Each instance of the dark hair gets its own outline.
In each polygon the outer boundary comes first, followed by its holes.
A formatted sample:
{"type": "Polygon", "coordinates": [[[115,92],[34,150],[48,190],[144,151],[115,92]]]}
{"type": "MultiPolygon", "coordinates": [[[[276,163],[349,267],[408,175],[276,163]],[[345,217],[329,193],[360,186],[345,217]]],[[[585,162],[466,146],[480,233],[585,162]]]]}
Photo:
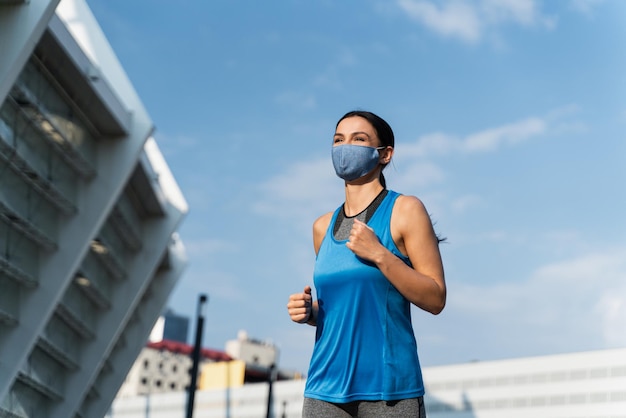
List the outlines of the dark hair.
{"type": "MultiPolygon", "coordinates": [[[[390,125],[382,118],[372,112],[360,110],[354,110],[347,113],[339,119],[336,125],[336,128],[342,120],[352,117],[361,117],[367,120],[374,128],[380,141],[380,146],[388,147],[386,146],[394,147],[395,143],[395,139],[393,131],[390,125]]],[[[381,168],[379,180],[383,187],[386,188],[386,182],[381,168]]]]}

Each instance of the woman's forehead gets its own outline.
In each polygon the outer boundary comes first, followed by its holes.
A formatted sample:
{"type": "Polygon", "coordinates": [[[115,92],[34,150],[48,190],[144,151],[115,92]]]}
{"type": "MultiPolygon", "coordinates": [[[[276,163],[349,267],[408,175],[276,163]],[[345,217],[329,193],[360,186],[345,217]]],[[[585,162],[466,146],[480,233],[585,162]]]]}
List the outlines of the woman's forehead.
{"type": "Polygon", "coordinates": [[[357,131],[369,133],[375,135],[376,133],[374,128],[367,119],[357,116],[353,116],[344,119],[338,123],[336,131],[338,133],[346,133],[357,132],[357,131]]]}

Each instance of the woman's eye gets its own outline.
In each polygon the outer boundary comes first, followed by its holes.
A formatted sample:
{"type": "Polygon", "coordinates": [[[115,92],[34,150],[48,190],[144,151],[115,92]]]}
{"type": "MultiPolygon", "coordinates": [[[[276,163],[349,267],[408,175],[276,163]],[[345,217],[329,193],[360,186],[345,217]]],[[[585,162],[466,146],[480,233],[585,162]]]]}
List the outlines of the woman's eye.
{"type": "Polygon", "coordinates": [[[343,139],[339,137],[335,137],[333,142],[336,143],[343,141],[341,140],[343,139]]]}
{"type": "Polygon", "coordinates": [[[362,142],[367,140],[363,137],[355,137],[354,140],[356,141],[360,141],[362,142]]]}

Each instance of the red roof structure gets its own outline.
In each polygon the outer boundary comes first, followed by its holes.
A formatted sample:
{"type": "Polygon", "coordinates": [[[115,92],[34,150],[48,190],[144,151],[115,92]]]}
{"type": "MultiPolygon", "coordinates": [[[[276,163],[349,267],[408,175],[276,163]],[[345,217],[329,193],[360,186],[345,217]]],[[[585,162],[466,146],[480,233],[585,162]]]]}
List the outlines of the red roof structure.
{"type": "MultiPolygon", "coordinates": [[[[159,350],[165,350],[174,353],[186,355],[191,355],[194,347],[188,344],[176,341],[168,340],[163,340],[156,342],[149,342],[146,347],[159,350]]],[[[212,360],[217,362],[220,361],[231,361],[232,359],[229,355],[221,351],[204,348],[202,348],[200,354],[202,358],[212,360]]]]}

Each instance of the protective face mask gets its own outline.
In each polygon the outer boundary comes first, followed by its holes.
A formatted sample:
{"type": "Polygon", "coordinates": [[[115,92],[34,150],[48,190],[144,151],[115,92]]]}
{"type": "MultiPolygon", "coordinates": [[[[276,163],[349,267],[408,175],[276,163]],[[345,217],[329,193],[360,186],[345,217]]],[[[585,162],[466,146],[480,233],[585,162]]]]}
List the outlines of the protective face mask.
{"type": "Polygon", "coordinates": [[[347,144],[332,147],[332,160],[337,176],[347,181],[351,181],[360,178],[374,169],[379,164],[379,149],[383,149],[386,147],[374,147],[347,144]]]}

